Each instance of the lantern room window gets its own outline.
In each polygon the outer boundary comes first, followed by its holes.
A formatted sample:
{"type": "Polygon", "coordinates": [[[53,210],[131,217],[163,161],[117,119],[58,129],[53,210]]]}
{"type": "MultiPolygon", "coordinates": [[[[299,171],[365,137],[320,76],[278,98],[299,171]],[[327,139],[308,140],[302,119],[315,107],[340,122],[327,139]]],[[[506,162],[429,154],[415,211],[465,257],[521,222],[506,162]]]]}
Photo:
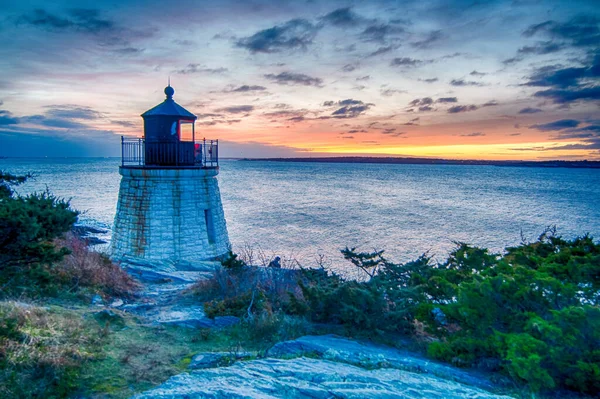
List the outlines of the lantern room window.
{"type": "Polygon", "coordinates": [[[185,142],[194,142],[195,140],[195,131],[194,122],[181,120],[180,122],[179,120],[179,140],[185,142]]]}

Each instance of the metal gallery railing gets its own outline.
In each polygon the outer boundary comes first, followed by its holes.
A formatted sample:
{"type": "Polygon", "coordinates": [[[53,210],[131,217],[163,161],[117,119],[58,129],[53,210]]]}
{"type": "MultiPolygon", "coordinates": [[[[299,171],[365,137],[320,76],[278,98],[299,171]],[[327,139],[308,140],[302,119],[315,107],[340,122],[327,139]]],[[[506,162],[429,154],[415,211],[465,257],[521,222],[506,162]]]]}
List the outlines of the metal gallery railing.
{"type": "Polygon", "coordinates": [[[206,168],[218,167],[218,140],[182,141],[157,141],[147,142],[142,138],[128,138],[122,136],[122,166],[157,167],[208,167],[206,168]]]}

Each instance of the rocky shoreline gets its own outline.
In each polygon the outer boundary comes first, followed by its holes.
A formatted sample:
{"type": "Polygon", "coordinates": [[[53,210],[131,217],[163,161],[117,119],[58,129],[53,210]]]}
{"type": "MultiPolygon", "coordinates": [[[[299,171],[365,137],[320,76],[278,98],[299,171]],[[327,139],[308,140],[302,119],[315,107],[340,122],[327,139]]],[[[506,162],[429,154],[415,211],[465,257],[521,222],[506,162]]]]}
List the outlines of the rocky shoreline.
{"type": "MultiPolygon", "coordinates": [[[[429,360],[415,353],[375,344],[353,340],[334,335],[313,335],[277,343],[264,353],[242,351],[198,353],[192,357],[187,372],[176,375],[160,385],[145,392],[135,395],[135,399],[214,398],[433,398],[509,398],[496,393],[506,391],[506,386],[490,380],[489,376],[479,373],[461,370],[441,363],[429,360]]],[[[139,295],[133,300],[105,305],[99,302],[91,306],[101,306],[133,314],[149,325],[173,325],[186,328],[218,330],[240,322],[237,317],[223,316],[212,319],[206,316],[202,305],[186,297],[185,292],[198,279],[207,278],[220,264],[213,262],[191,265],[178,265],[161,262],[151,264],[127,261],[121,265],[143,285],[139,295]]]]}

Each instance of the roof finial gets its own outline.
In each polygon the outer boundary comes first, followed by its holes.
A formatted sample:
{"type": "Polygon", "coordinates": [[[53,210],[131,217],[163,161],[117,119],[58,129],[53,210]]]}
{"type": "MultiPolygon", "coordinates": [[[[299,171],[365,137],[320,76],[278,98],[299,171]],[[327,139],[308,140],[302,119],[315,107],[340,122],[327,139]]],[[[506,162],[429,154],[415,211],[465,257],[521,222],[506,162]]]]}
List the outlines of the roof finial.
{"type": "Polygon", "coordinates": [[[168,85],[164,90],[165,95],[166,93],[167,99],[168,100],[172,100],[173,95],[174,93],[174,89],[171,87],[170,82],[170,76],[169,74],[168,81],[168,85]]]}

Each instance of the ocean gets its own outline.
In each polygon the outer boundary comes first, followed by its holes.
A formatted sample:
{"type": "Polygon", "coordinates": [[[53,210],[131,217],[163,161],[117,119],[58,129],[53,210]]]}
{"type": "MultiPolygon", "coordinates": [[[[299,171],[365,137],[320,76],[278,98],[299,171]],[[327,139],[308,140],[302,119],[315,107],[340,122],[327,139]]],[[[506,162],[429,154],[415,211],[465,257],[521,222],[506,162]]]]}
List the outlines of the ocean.
{"type": "MultiPolygon", "coordinates": [[[[507,246],[520,244],[522,237],[532,241],[548,226],[556,226],[560,235],[569,238],[588,233],[600,239],[600,169],[582,169],[443,165],[348,164],[222,160],[218,177],[229,234],[234,251],[240,252],[250,248],[269,257],[277,255],[287,260],[296,259],[302,266],[315,266],[317,257],[336,266],[345,264],[339,250],[347,246],[363,251],[384,250],[387,257],[395,261],[408,261],[426,252],[441,262],[457,242],[465,242],[499,252],[507,246]]],[[[36,178],[16,189],[21,194],[48,189],[57,196],[70,199],[73,207],[83,212],[80,223],[110,230],[114,218],[120,179],[118,158],[41,158],[37,159],[0,159],[0,169],[17,174],[33,172],[36,178]]],[[[110,231],[100,238],[110,240],[110,231]]]]}

